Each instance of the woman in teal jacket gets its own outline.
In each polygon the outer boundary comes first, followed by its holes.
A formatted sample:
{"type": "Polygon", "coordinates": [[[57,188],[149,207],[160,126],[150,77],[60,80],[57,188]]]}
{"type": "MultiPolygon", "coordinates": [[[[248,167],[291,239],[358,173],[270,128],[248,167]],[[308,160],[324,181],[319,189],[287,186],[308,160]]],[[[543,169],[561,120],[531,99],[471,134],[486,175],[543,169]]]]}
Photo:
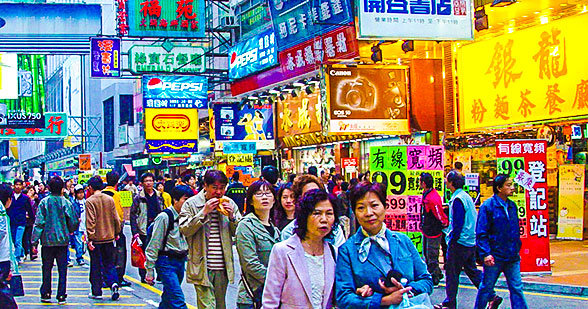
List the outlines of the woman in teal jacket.
{"type": "Polygon", "coordinates": [[[352,188],[350,194],[350,200],[354,213],[361,228],[339,250],[336,269],[336,295],[337,303],[340,308],[380,308],[400,304],[404,293],[411,293],[415,295],[425,293],[432,294],[433,282],[425,264],[410,239],[404,234],[388,230],[384,223],[386,208],[386,199],[385,188],[382,184],[363,181],[352,188]],[[407,286],[403,286],[393,278],[393,287],[386,287],[380,278],[386,276],[390,270],[395,270],[408,280],[407,286]]]}
{"type": "Polygon", "coordinates": [[[274,244],[280,241],[280,232],[272,223],[270,217],[271,211],[275,204],[276,198],[276,194],[272,185],[268,182],[264,180],[259,180],[249,186],[246,196],[246,214],[237,227],[236,232],[236,244],[242,271],[242,279],[239,283],[239,292],[237,302],[239,309],[247,308],[257,308],[254,303],[260,304],[264,283],[266,276],[270,253],[274,244]]]}

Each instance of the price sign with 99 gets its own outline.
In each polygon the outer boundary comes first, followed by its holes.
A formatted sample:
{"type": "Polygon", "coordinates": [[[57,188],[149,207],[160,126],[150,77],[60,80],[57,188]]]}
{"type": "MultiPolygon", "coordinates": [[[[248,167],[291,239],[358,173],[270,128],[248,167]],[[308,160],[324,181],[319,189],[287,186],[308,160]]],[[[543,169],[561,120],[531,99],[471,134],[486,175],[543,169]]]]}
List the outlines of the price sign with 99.
{"type": "Polygon", "coordinates": [[[389,204],[390,210],[394,211],[394,213],[398,213],[397,209],[398,210],[406,212],[407,204],[407,202],[406,197],[398,196],[393,196],[389,197],[389,204]]]}
{"type": "Polygon", "coordinates": [[[498,158],[498,173],[505,174],[509,175],[512,179],[513,178],[515,177],[519,170],[523,170],[525,169],[525,165],[524,158],[498,158]]]}
{"type": "Polygon", "coordinates": [[[372,182],[378,182],[384,184],[389,192],[393,195],[402,195],[406,191],[407,183],[407,178],[404,171],[394,171],[390,172],[389,177],[385,172],[379,171],[374,173],[372,176],[372,182]]]}

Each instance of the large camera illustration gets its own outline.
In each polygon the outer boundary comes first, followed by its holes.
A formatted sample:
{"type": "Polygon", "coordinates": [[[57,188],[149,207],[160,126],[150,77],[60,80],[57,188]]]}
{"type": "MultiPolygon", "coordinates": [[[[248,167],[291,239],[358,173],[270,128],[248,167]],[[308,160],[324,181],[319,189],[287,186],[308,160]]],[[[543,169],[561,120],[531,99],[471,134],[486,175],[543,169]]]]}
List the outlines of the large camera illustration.
{"type": "Polygon", "coordinates": [[[390,104],[391,106],[387,108],[386,114],[387,118],[393,119],[406,117],[406,103],[403,99],[403,95],[401,91],[401,87],[397,81],[388,82],[388,86],[384,93],[384,97],[390,100],[390,104]]]}
{"type": "Polygon", "coordinates": [[[341,81],[338,91],[338,102],[340,106],[349,108],[353,110],[372,111],[376,106],[376,88],[370,81],[363,77],[359,77],[354,80],[347,80],[341,81]]]}

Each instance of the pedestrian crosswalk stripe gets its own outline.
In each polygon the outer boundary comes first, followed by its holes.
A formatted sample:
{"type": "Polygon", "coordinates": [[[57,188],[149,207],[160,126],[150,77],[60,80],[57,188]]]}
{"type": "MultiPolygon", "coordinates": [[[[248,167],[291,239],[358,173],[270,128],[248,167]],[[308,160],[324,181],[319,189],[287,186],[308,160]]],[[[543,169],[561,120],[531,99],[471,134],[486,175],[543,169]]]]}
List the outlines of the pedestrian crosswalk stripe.
{"type": "MultiPolygon", "coordinates": [[[[72,303],[68,302],[64,305],[73,306],[106,306],[127,307],[145,307],[148,305],[146,304],[138,304],[114,303],[116,302],[108,303],[72,303]]],[[[30,302],[27,302],[23,303],[18,303],[19,307],[22,306],[60,306],[56,303],[45,303],[37,302],[39,303],[30,302]]]]}
{"type": "MultiPolygon", "coordinates": [[[[588,300],[588,297],[571,296],[565,295],[558,295],[545,293],[531,292],[525,291],[523,290],[524,294],[527,295],[539,296],[553,298],[573,299],[576,300],[588,300]]],[[[474,286],[469,286],[459,285],[459,288],[462,288],[476,290],[478,289],[474,286]]],[[[505,289],[495,289],[495,291],[507,293],[505,292],[509,292],[509,290],[505,289]]],[[[442,283],[438,285],[440,286],[444,286],[446,285],[442,283]]]]}
{"type": "MultiPolygon", "coordinates": [[[[23,271],[19,271],[19,273],[37,273],[41,274],[42,272],[42,270],[21,270],[23,271]]],[[[83,273],[88,274],[89,272],[89,270],[81,271],[83,270],[68,270],[67,273],[83,273]]],[[[54,268],[52,271],[52,273],[58,273],[58,270],[54,268]]]]}
{"type": "MultiPolygon", "coordinates": [[[[86,281],[73,281],[67,280],[67,283],[70,284],[90,284],[90,282],[86,281]]],[[[23,281],[23,284],[42,284],[42,281],[23,281]]],[[[52,283],[57,284],[58,282],[58,280],[52,280],[52,283]]]]}
{"type": "MultiPolygon", "coordinates": [[[[80,275],[69,275],[68,273],[67,277],[68,279],[71,278],[83,278],[88,279],[89,277],[89,275],[84,275],[86,276],[80,275]]],[[[42,279],[42,276],[33,276],[27,275],[24,277],[28,279],[33,278],[37,278],[42,279]]],[[[69,283],[69,280],[68,281],[69,283]]]]}
{"type": "MultiPolygon", "coordinates": [[[[91,289],[88,287],[67,287],[66,289],[67,291],[71,290],[88,291],[91,289]]],[[[39,288],[37,287],[24,287],[25,291],[36,291],[38,294],[39,288]]],[[[103,290],[109,290],[109,288],[103,288],[103,290]]],[[[51,288],[57,290],[55,286],[54,286],[51,288]]]]}
{"type": "MultiPolygon", "coordinates": [[[[125,279],[134,283],[146,289],[159,295],[161,295],[163,292],[160,290],[150,285],[145,284],[138,280],[134,278],[127,275],[124,276],[125,279]]],[[[186,303],[187,307],[190,309],[196,309],[197,307],[187,303],[186,301],[186,303]]]]}

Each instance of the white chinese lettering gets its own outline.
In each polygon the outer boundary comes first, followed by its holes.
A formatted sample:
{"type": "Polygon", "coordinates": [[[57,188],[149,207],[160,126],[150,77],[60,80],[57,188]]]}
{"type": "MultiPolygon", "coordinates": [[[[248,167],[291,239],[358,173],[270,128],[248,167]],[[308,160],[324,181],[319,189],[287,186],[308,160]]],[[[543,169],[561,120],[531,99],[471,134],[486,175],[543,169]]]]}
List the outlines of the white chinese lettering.
{"type": "Polygon", "coordinates": [[[297,33],[298,32],[296,20],[294,17],[292,17],[288,19],[289,30],[289,34],[293,35],[297,33]]]}
{"type": "Polygon", "coordinates": [[[288,30],[285,22],[283,22],[279,24],[279,32],[280,38],[286,38],[288,35],[288,30]]]}
{"type": "Polygon", "coordinates": [[[332,37],[326,37],[324,40],[324,44],[326,56],[329,58],[331,58],[335,57],[335,46],[333,45],[333,41],[332,37]]]}
{"type": "Polygon", "coordinates": [[[299,68],[304,67],[305,65],[305,63],[303,55],[302,50],[297,50],[296,55],[296,67],[299,68]]]}
{"type": "Polygon", "coordinates": [[[347,51],[347,47],[346,42],[345,33],[342,32],[337,34],[337,42],[336,40],[337,52],[340,53],[346,53],[347,51]]]}
{"type": "Polygon", "coordinates": [[[293,71],[294,70],[296,66],[295,67],[294,59],[291,53],[288,53],[287,56],[287,62],[286,66],[289,71],[293,71]]]}
{"type": "Polygon", "coordinates": [[[330,0],[332,8],[333,14],[335,15],[337,15],[344,12],[343,7],[341,1],[342,0],[330,0]]]}
{"type": "Polygon", "coordinates": [[[311,45],[305,47],[304,52],[305,62],[306,60],[307,65],[313,65],[314,63],[314,56],[313,52],[312,47],[311,45]]]}
{"type": "Polygon", "coordinates": [[[520,143],[514,143],[516,144],[511,144],[511,154],[521,154],[522,148],[520,143]]]}
{"type": "Polygon", "coordinates": [[[498,146],[499,154],[510,154],[510,148],[508,144],[499,144],[498,146]]]}
{"type": "Polygon", "coordinates": [[[321,2],[320,6],[321,12],[321,20],[326,20],[330,18],[331,18],[331,13],[329,5],[329,2],[321,2]]]}
{"type": "Polygon", "coordinates": [[[524,143],[523,145],[523,149],[524,153],[530,153],[530,154],[534,153],[533,149],[533,144],[531,143],[524,143]]]}
{"type": "Polygon", "coordinates": [[[538,237],[548,237],[547,228],[547,223],[548,219],[544,218],[542,214],[540,214],[538,219],[535,215],[532,215],[531,219],[529,220],[530,224],[530,233],[528,233],[532,236],[536,235],[538,237]]]}
{"type": "Polygon", "coordinates": [[[545,164],[541,161],[530,161],[529,164],[529,174],[531,174],[537,183],[542,183],[546,181],[544,176],[545,168],[545,164]]]}

